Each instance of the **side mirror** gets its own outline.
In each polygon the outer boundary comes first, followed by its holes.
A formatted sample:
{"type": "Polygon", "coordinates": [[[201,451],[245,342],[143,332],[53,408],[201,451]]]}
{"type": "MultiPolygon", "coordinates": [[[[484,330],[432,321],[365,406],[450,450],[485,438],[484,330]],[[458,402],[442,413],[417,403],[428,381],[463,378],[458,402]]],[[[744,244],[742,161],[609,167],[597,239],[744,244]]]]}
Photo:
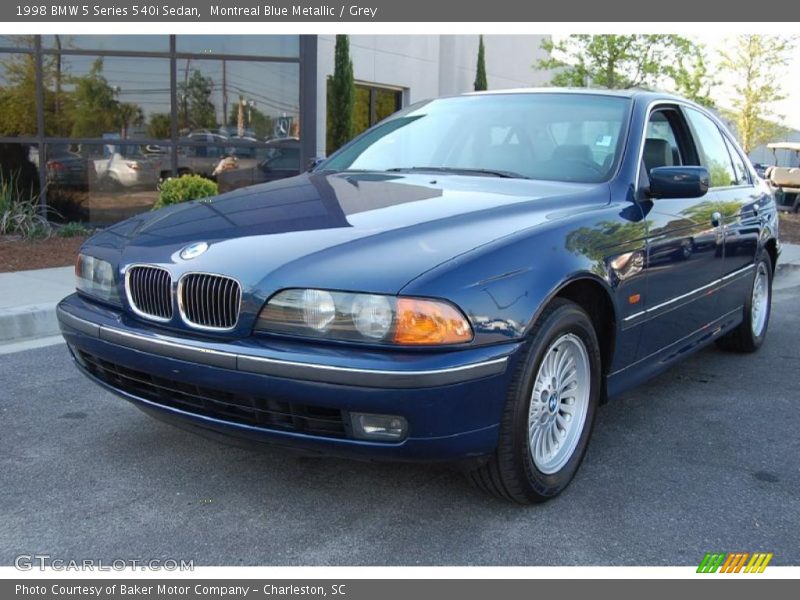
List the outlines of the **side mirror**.
{"type": "Polygon", "coordinates": [[[697,198],[705,195],[709,188],[710,176],[708,171],[705,167],[697,166],[668,166],[652,168],[650,172],[650,185],[648,193],[650,197],[658,199],[685,198],[697,198]]]}
{"type": "Polygon", "coordinates": [[[307,171],[312,171],[316,169],[320,164],[326,160],[325,157],[318,156],[309,160],[307,167],[307,171]]]}

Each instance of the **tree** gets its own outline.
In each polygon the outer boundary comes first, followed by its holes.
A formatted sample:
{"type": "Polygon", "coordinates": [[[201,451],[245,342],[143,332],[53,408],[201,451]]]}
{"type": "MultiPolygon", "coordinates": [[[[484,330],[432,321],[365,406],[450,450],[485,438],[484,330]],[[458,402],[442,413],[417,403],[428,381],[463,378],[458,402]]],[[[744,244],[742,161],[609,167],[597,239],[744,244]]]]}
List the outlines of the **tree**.
{"type": "Polygon", "coordinates": [[[212,78],[203,76],[201,72],[195,69],[187,79],[178,85],[178,95],[181,101],[181,127],[185,129],[216,129],[217,123],[215,107],[211,99],[214,89],[214,83],[212,78]]]}
{"type": "Polygon", "coordinates": [[[704,49],[699,46],[687,47],[687,52],[678,54],[676,65],[672,73],[676,93],[707,108],[715,108],[716,104],[711,97],[711,89],[719,83],[709,75],[704,49]]]}
{"type": "Polygon", "coordinates": [[[148,136],[157,139],[166,139],[171,137],[171,115],[168,113],[156,113],[151,114],[147,129],[148,136]]]}
{"type": "MultiPolygon", "coordinates": [[[[36,81],[36,60],[33,53],[5,54],[0,61],[0,72],[4,81],[0,85],[0,135],[12,137],[23,135],[36,135],[38,131],[36,81]]],[[[53,91],[56,68],[56,56],[46,54],[42,59],[42,75],[44,91],[45,128],[48,135],[65,136],[69,135],[70,127],[68,116],[58,113],[56,100],[57,96],[53,91]]],[[[8,41],[13,42],[17,48],[33,49],[35,45],[35,36],[11,36],[8,41]]]]}
{"type": "Polygon", "coordinates": [[[558,86],[577,87],[593,86],[614,89],[641,87],[672,86],[686,92],[696,88],[693,99],[698,99],[709,86],[704,60],[697,61],[698,56],[702,57],[702,50],[688,39],[677,35],[665,34],[635,35],[592,35],[583,34],[567,36],[561,40],[546,39],[541,47],[548,52],[548,57],[537,62],[538,68],[556,70],[551,83],[558,86]],[[691,64],[686,64],[685,56],[692,56],[696,60],[691,64]]]}
{"type": "Polygon", "coordinates": [[[733,98],[732,104],[733,108],[727,115],[735,125],[743,149],[747,153],[781,135],[783,128],[778,122],[783,118],[776,114],[773,107],[775,103],[786,97],[781,87],[781,80],[789,75],[785,68],[789,60],[789,54],[793,46],[792,40],[776,35],[754,35],[748,34],[738,36],[731,40],[726,51],[722,52],[721,70],[729,75],[732,82],[733,98]]]}
{"type": "Polygon", "coordinates": [[[474,91],[484,91],[488,89],[488,85],[486,73],[485,60],[485,48],[482,34],[479,39],[478,55],[477,60],[476,75],[474,83],[474,91]]]}
{"type": "Polygon", "coordinates": [[[3,59],[1,69],[5,74],[6,85],[0,88],[0,134],[13,137],[21,135],[36,135],[38,125],[36,111],[36,62],[33,54],[12,54],[3,59]]]}
{"type": "Polygon", "coordinates": [[[120,129],[120,137],[126,139],[129,134],[129,130],[131,126],[138,126],[143,124],[145,120],[143,111],[140,105],[133,103],[124,102],[118,104],[116,118],[117,123],[120,129]]]}
{"type": "Polygon", "coordinates": [[[69,99],[72,125],[71,136],[81,138],[100,137],[104,134],[115,130],[117,126],[117,114],[119,103],[116,97],[118,91],[111,86],[103,75],[103,58],[98,58],[93,63],[88,73],[82,76],[69,77],[69,81],[75,87],[69,99]]]}
{"type": "Polygon", "coordinates": [[[328,152],[334,151],[349,141],[353,135],[353,113],[355,102],[355,86],[352,61],[349,54],[349,37],[345,35],[336,35],[334,72],[330,88],[331,93],[328,99],[329,116],[328,124],[330,131],[328,152]]]}

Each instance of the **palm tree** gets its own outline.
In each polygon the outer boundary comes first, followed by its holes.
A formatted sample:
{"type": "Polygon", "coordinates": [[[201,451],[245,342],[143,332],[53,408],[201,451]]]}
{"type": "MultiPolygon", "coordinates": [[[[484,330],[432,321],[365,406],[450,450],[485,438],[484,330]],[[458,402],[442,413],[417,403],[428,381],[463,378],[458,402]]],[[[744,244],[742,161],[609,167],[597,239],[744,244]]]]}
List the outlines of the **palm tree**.
{"type": "Polygon", "coordinates": [[[134,103],[123,102],[118,105],[116,117],[121,133],[122,139],[127,139],[130,126],[141,126],[144,122],[144,114],[142,109],[138,104],[134,103]]]}

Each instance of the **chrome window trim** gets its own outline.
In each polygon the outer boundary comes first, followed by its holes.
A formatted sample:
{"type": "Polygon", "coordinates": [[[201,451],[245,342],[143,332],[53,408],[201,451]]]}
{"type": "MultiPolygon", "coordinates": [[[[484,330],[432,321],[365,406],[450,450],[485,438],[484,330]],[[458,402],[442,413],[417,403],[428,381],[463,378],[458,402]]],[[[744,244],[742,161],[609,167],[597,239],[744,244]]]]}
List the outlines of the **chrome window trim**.
{"type": "MultiPolygon", "coordinates": [[[[733,144],[734,148],[741,152],[738,145],[735,141],[731,140],[726,128],[720,126],[717,117],[704,108],[679,98],[662,98],[651,101],[647,104],[645,117],[641,133],[641,138],[636,167],[636,173],[634,183],[634,190],[637,197],[639,192],[643,189],[639,186],[643,159],[644,146],[646,141],[647,132],[647,128],[651,116],[656,108],[660,106],[667,107],[675,107],[690,108],[711,119],[712,123],[716,126],[722,136],[726,138],[733,144]]],[[[743,188],[752,188],[756,185],[750,171],[750,183],[740,185],[709,188],[709,193],[713,190],[721,190],[743,188]]],[[[750,169],[749,161],[745,161],[745,168],[750,169]]],[[[692,133],[692,140],[695,140],[692,133]]]]}
{"type": "Polygon", "coordinates": [[[152,321],[163,323],[171,322],[174,317],[174,312],[173,291],[174,279],[171,272],[167,269],[158,265],[147,263],[135,263],[124,266],[124,286],[127,302],[133,313],[142,318],[152,321]],[[143,267],[157,269],[164,271],[169,275],[170,281],[170,295],[171,311],[172,315],[168,318],[164,318],[149,314],[139,310],[132,298],[130,288],[130,271],[138,267],[143,267]]]}
{"type": "Polygon", "coordinates": [[[639,192],[643,189],[640,187],[641,175],[641,170],[643,162],[643,156],[645,144],[647,137],[647,129],[650,119],[656,108],[660,106],[669,107],[673,107],[677,105],[689,106],[690,105],[677,99],[673,100],[669,99],[660,99],[649,102],[645,111],[645,116],[641,132],[641,137],[636,166],[636,173],[634,181],[634,188],[637,198],[639,192]]]}
{"type": "Polygon", "coordinates": [[[188,326],[194,329],[211,332],[229,332],[235,329],[239,323],[243,294],[244,291],[240,281],[232,276],[214,272],[198,271],[190,271],[182,274],[178,280],[176,294],[177,297],[178,311],[182,321],[188,326]],[[236,319],[233,325],[226,328],[207,326],[193,322],[186,314],[183,299],[183,292],[184,278],[191,275],[205,275],[227,279],[235,282],[239,287],[239,301],[236,310],[236,319]]]}

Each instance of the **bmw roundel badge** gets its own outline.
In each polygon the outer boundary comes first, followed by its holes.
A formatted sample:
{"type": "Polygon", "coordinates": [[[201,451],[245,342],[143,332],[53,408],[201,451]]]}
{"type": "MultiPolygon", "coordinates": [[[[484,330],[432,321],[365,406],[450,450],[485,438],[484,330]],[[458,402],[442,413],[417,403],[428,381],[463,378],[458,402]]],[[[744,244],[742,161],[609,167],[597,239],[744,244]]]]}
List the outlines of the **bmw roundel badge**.
{"type": "Polygon", "coordinates": [[[203,254],[209,247],[207,243],[203,241],[204,242],[196,242],[189,245],[185,247],[181,250],[179,255],[182,259],[186,260],[190,260],[195,258],[203,254]]]}

